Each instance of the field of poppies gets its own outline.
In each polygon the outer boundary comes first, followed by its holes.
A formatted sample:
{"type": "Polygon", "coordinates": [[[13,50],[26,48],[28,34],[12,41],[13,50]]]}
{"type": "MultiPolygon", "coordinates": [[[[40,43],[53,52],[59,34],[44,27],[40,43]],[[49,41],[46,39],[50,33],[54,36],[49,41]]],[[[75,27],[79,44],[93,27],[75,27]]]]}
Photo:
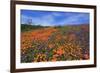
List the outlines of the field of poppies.
{"type": "Polygon", "coordinates": [[[28,30],[24,29],[25,27],[22,29],[21,34],[21,61],[22,63],[39,62],[47,62],[51,61],[49,62],[56,61],[63,61],[80,60],[85,60],[89,59],[89,25],[87,24],[83,24],[85,25],[74,25],[62,26],[58,26],[52,27],[54,26],[46,27],[32,28],[35,26],[29,26],[29,28],[27,27],[28,30]]]}

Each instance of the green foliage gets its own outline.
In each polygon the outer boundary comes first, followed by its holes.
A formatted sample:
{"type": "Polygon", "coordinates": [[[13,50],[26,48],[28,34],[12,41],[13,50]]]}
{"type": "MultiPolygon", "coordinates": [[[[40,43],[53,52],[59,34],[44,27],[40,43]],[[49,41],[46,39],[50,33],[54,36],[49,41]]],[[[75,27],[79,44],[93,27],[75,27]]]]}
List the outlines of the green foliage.
{"type": "Polygon", "coordinates": [[[31,25],[25,24],[21,24],[21,32],[33,30],[37,29],[44,28],[43,26],[39,25],[31,25]]]}

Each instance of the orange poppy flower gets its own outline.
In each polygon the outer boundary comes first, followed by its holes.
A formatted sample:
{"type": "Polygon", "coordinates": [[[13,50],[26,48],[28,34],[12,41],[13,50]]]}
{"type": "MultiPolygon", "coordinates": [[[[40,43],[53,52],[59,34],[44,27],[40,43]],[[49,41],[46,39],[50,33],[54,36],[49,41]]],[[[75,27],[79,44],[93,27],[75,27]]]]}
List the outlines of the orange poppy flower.
{"type": "Polygon", "coordinates": [[[59,55],[61,55],[65,53],[63,49],[58,49],[56,53],[59,55]]]}

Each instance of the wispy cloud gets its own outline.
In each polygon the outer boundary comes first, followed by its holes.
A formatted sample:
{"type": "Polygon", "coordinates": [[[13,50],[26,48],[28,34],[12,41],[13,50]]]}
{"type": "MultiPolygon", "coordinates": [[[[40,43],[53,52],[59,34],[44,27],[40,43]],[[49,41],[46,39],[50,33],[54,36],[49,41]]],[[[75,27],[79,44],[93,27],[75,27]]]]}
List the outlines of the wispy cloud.
{"type": "Polygon", "coordinates": [[[26,10],[23,10],[21,14],[21,23],[23,24],[27,23],[26,24],[29,22],[27,21],[31,19],[32,20],[32,24],[35,25],[51,26],[58,25],[66,25],[71,24],[69,25],[73,24],[71,25],[76,24],[80,24],[89,23],[89,13],[83,13],[69,12],[61,12],[47,11],[32,11],[28,10],[30,11],[26,10]]]}
{"type": "Polygon", "coordinates": [[[61,13],[53,12],[52,11],[52,15],[58,17],[63,15],[61,13]]]}
{"type": "Polygon", "coordinates": [[[53,16],[49,15],[44,16],[40,17],[30,17],[25,15],[21,15],[21,23],[23,24],[27,24],[29,20],[32,20],[32,24],[37,25],[50,26],[52,23],[53,25],[54,20],[53,16]]]}
{"type": "Polygon", "coordinates": [[[89,22],[89,15],[81,14],[76,14],[78,15],[68,16],[70,17],[63,19],[65,20],[60,21],[59,24],[63,24],[67,25],[67,24],[71,25],[76,24],[88,24],[89,22]]]}

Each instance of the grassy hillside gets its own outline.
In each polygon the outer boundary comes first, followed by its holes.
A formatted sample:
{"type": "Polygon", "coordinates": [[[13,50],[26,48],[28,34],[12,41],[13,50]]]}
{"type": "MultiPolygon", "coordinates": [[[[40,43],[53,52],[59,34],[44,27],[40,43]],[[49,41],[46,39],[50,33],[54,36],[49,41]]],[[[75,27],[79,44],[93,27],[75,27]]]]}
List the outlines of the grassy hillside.
{"type": "Polygon", "coordinates": [[[45,27],[38,25],[31,25],[21,24],[21,30],[22,32],[27,31],[38,29],[43,28],[45,27]]]}

